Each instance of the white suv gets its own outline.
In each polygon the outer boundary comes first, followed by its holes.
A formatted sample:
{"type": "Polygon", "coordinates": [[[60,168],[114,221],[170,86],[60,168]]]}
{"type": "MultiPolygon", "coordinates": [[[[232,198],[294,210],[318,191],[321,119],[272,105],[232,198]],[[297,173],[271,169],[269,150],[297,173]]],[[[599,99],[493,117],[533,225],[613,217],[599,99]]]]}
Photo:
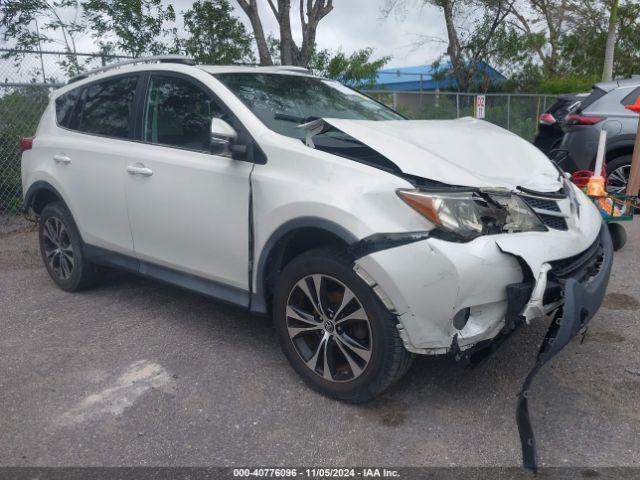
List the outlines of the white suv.
{"type": "Polygon", "coordinates": [[[554,312],[563,312],[565,322],[556,322],[554,349],[560,349],[598,310],[608,281],[612,258],[610,237],[595,206],[536,148],[500,127],[470,118],[450,121],[411,121],[370,98],[339,83],[292,67],[196,66],[185,59],[169,57],[107,68],[78,77],[54,93],[33,138],[23,139],[22,175],[26,208],[39,216],[41,253],[48,272],[59,287],[72,292],[94,284],[102,266],[118,267],[214,297],[257,313],[271,315],[285,354],[295,369],[314,388],[336,398],[353,402],[372,399],[405,373],[414,354],[451,354],[459,360],[476,360],[517,326],[554,312]]]}

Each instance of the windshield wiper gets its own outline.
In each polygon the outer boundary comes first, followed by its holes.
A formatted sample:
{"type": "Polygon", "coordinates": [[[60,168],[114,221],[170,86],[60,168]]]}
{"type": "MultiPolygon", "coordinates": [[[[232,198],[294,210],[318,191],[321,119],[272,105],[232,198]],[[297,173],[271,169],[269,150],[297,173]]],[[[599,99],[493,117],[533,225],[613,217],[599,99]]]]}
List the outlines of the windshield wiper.
{"type": "Polygon", "coordinates": [[[307,123],[318,119],[321,117],[313,116],[305,117],[301,117],[284,113],[279,112],[274,114],[274,119],[292,122],[299,124],[307,123]]]}

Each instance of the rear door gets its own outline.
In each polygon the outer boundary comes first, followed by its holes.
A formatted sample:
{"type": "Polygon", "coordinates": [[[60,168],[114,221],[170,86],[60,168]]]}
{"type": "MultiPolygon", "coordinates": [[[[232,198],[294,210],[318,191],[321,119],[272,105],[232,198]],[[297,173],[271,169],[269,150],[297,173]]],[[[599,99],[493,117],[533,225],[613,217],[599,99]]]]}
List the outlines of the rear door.
{"type": "MultiPolygon", "coordinates": [[[[128,173],[126,185],[128,205],[136,256],[142,261],[141,269],[154,268],[146,263],[165,267],[230,286],[235,293],[244,298],[248,288],[249,214],[249,180],[252,164],[209,153],[210,124],[213,117],[220,117],[232,123],[226,112],[206,87],[190,77],[172,73],[152,73],[147,77],[142,110],[140,139],[145,146],[126,166],[128,173]]],[[[166,271],[160,274],[173,275],[166,271]]]]}
{"type": "Polygon", "coordinates": [[[135,97],[139,75],[122,75],[86,85],[59,97],[56,102],[56,117],[58,125],[62,129],[43,142],[49,156],[53,175],[59,182],[84,241],[89,244],[125,254],[133,255],[133,246],[127,211],[125,194],[126,164],[132,145],[135,97]]]}

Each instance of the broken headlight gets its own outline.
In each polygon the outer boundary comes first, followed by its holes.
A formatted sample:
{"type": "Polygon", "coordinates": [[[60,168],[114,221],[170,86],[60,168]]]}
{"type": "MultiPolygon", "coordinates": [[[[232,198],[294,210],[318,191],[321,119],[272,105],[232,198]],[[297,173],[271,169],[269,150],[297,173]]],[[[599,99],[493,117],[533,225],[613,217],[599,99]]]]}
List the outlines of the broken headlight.
{"type": "Polygon", "coordinates": [[[432,192],[417,190],[399,190],[398,195],[406,203],[436,226],[436,230],[442,238],[458,241],[469,241],[482,235],[518,232],[541,231],[548,231],[537,216],[520,197],[511,193],[466,191],[432,192]]]}

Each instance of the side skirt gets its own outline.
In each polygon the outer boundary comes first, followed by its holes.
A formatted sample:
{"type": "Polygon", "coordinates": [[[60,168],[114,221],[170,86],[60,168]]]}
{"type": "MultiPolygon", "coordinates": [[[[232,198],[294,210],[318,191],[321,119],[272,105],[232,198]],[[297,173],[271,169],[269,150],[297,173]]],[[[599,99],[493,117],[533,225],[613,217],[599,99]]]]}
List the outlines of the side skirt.
{"type": "Polygon", "coordinates": [[[247,309],[249,308],[250,298],[249,292],[241,289],[194,275],[165,267],[111,251],[103,248],[85,244],[83,250],[86,259],[96,264],[123,270],[178,287],[227,303],[247,309]]]}

